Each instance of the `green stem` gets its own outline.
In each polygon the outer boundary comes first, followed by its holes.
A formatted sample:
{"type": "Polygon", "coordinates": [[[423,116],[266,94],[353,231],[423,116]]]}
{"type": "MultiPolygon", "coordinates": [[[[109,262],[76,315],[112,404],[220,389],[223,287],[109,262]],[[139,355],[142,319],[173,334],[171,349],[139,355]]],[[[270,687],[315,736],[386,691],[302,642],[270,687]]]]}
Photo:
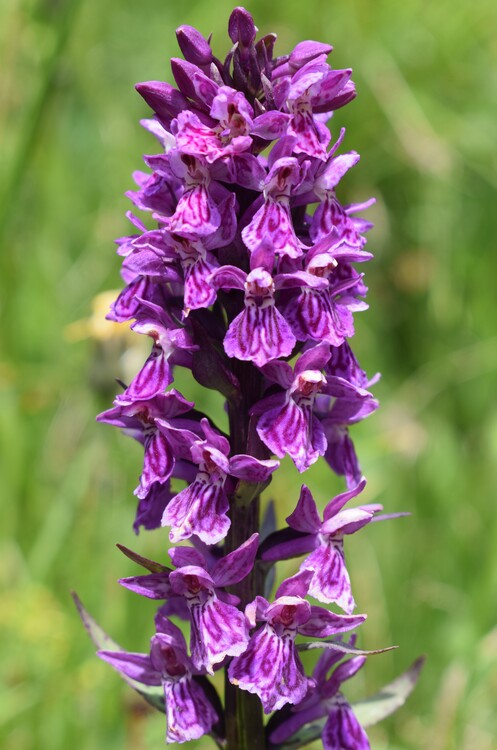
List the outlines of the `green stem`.
{"type": "MultiPolygon", "coordinates": [[[[227,750],[264,750],[265,746],[262,706],[259,697],[237,687],[230,683],[226,674],[225,679],[225,710],[227,750]]],[[[241,402],[229,405],[229,414],[231,445],[234,454],[248,453],[249,433],[249,418],[248,413],[251,405],[261,397],[262,385],[262,375],[249,363],[235,362],[234,369],[241,386],[241,402]]],[[[233,501],[231,509],[231,526],[226,541],[226,553],[234,550],[244,542],[255,532],[259,531],[260,497],[256,496],[248,505],[233,501]]],[[[259,569],[255,566],[249,575],[239,583],[231,588],[230,592],[241,598],[241,608],[262,593],[259,569]]]]}

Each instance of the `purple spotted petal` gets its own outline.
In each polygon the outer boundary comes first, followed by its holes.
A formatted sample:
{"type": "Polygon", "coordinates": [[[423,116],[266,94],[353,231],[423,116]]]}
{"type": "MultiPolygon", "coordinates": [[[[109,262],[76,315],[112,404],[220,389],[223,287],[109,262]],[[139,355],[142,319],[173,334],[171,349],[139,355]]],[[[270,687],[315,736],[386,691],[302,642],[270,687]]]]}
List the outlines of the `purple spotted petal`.
{"type": "Polygon", "coordinates": [[[155,431],[145,438],[145,447],[143,468],[139,484],[135,491],[136,496],[141,499],[145,498],[151,489],[154,483],[164,484],[171,475],[174,465],[174,454],[168,441],[162,433],[155,431]]]}
{"type": "Polygon", "coordinates": [[[230,184],[236,184],[248,189],[258,191],[262,190],[263,185],[266,174],[265,170],[255,156],[249,153],[237,153],[222,158],[216,161],[211,167],[210,171],[212,178],[230,184]]]}
{"type": "Polygon", "coordinates": [[[329,130],[316,120],[313,116],[310,102],[298,102],[293,108],[292,118],[287,131],[289,135],[296,137],[297,141],[294,152],[306,154],[324,161],[327,157],[326,149],[331,138],[331,134],[329,130]]]}
{"type": "Polygon", "coordinates": [[[213,707],[207,698],[201,686],[189,677],[178,680],[164,682],[164,691],[167,721],[167,729],[166,742],[171,743],[176,742],[180,743],[199,738],[205,734],[210,732],[214,724],[218,721],[218,717],[213,707]]]}
{"type": "Polygon", "coordinates": [[[327,444],[323,428],[310,409],[299,406],[290,398],[281,408],[273,409],[262,415],[257,426],[257,432],[263,441],[279,458],[283,458],[286,453],[290,455],[300,472],[304,471],[325,453],[327,444]]]}
{"type": "Polygon", "coordinates": [[[224,340],[224,347],[227,355],[242,360],[253,361],[255,365],[261,367],[271,360],[290,355],[296,342],[295,338],[290,327],[284,318],[274,305],[266,307],[258,307],[254,306],[246,307],[231,323],[224,340]]]}
{"type": "Polygon", "coordinates": [[[355,603],[351,590],[349,575],[345,565],[343,554],[343,544],[330,542],[320,546],[310,554],[302,564],[301,569],[314,572],[310,583],[309,594],[320,601],[326,603],[335,603],[343,609],[346,613],[351,614],[355,608],[355,603]]]}
{"type": "Polygon", "coordinates": [[[191,638],[191,652],[192,660],[198,670],[203,667],[212,675],[214,665],[222,661],[227,656],[236,656],[242,654],[245,650],[249,641],[249,625],[245,615],[234,606],[222,602],[215,594],[211,593],[198,602],[194,601],[189,603],[192,621],[191,638]]]}
{"type": "Polygon", "coordinates": [[[203,308],[207,307],[214,303],[216,296],[216,291],[211,285],[209,280],[211,275],[217,266],[217,261],[199,257],[188,265],[184,266],[184,307],[185,311],[203,308]]]}
{"type": "Polygon", "coordinates": [[[196,480],[172,499],[165,510],[162,519],[162,525],[171,527],[169,538],[174,543],[190,537],[195,534],[203,541],[208,544],[214,544],[222,540],[226,535],[231,523],[226,514],[229,509],[229,502],[223,487],[217,484],[198,478],[196,480]]]}
{"type": "Polygon", "coordinates": [[[334,346],[340,346],[346,338],[354,335],[353,317],[348,307],[336,300],[330,292],[307,288],[303,289],[297,300],[286,307],[285,314],[297,338],[302,341],[310,340],[325,341],[334,346]]]}
{"type": "Polygon", "coordinates": [[[195,185],[185,192],[178,202],[175,213],[168,221],[167,230],[180,235],[202,237],[209,235],[216,231],[220,225],[220,215],[216,205],[209,195],[207,188],[203,185],[195,185]]]}
{"type": "Polygon", "coordinates": [[[270,237],[277,255],[286,256],[290,258],[299,258],[302,254],[302,244],[297,238],[293,226],[288,206],[281,202],[269,198],[255,214],[251,221],[242,231],[242,238],[249,251],[255,251],[265,238],[270,237]]]}
{"type": "Polygon", "coordinates": [[[132,400],[144,399],[144,400],[152,398],[159,393],[164,391],[173,380],[170,366],[168,361],[170,353],[166,353],[159,345],[154,345],[151,353],[142,368],[130,384],[126,390],[126,397],[132,400]]]}
{"type": "Polygon", "coordinates": [[[317,188],[323,190],[333,190],[348,170],[360,161],[360,156],[355,152],[350,152],[335,157],[329,160],[325,168],[317,181],[317,188]]]}
{"type": "Polygon", "coordinates": [[[322,739],[324,750],[370,750],[370,743],[364,730],[359,723],[354,714],[351,707],[343,696],[339,695],[335,700],[322,734],[322,739]]]}
{"type": "Polygon", "coordinates": [[[111,306],[110,311],[106,316],[108,320],[119,322],[125,322],[135,318],[137,313],[141,306],[140,299],[148,297],[150,288],[152,284],[151,280],[145,276],[138,276],[124,288],[115,301],[111,306]]]}
{"type": "Polygon", "coordinates": [[[231,662],[228,673],[231,682],[242,689],[258,695],[261,700],[265,713],[280,709],[287,703],[296,704],[302,700],[308,690],[308,682],[294,643],[294,634],[286,632],[280,637],[269,623],[253,635],[245,652],[231,662]]]}

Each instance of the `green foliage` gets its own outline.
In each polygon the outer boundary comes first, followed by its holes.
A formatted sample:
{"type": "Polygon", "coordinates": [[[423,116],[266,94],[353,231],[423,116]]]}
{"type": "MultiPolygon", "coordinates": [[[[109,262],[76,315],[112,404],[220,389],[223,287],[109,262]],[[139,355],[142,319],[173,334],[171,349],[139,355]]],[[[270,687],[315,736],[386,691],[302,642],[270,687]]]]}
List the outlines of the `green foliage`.
{"type": "MultiPolygon", "coordinates": [[[[401,648],[370,660],[352,701],[377,691],[422,652],[429,656],[420,685],[401,712],[370,731],[375,750],[493,749],[497,732],[495,705],[497,650],[497,515],[494,508],[497,441],[495,299],[496,88],[495,2],[352,1],[344,3],[253,0],[248,6],[261,30],[278,32],[282,52],[304,37],[333,42],[335,66],[352,66],[360,97],[334,118],[349,129],[345,145],[362,153],[361,164],[347,176],[340,197],[345,201],[377,196],[370,245],[377,258],[368,270],[371,311],[357,321],[359,358],[368,371],[382,370],[383,378],[376,388],[383,409],[354,431],[368,484],[368,500],[382,502],[389,512],[410,510],[413,517],[372,526],[350,541],[347,550],[356,599],[369,618],[359,646],[370,650],[395,642],[401,648]]],[[[75,587],[106,630],[129,650],[146,650],[155,603],[138,600],[115,584],[118,577],[135,574],[136,567],[113,546],[117,541],[165,563],[165,533],[132,535],[133,488],[140,470],[141,449],[114,430],[94,423],[94,415],[111,404],[114,376],[126,378],[139,367],[129,337],[106,338],[97,324],[87,329],[95,336],[76,341],[84,327],[69,325],[90,315],[94,295],[120,284],[111,240],[127,232],[125,190],[132,186],[130,172],[141,167],[140,155],[156,147],[137,121],[149,113],[132,87],[134,81],[170,78],[167,58],[177,54],[173,29],[184,22],[212,32],[219,51],[227,49],[226,22],[231,6],[226,0],[179,2],[5,0],[0,6],[2,117],[0,124],[0,200],[2,251],[0,258],[0,456],[2,484],[0,650],[0,743],[5,750],[95,750],[148,750],[164,743],[163,716],[149,713],[108,667],[96,659],[68,594],[75,587]]],[[[289,462],[270,487],[279,522],[294,507],[301,478],[289,462]]],[[[185,378],[178,387],[215,417],[224,420],[220,396],[185,378]]],[[[321,503],[340,488],[324,467],[313,467],[306,478],[321,503]]],[[[214,747],[208,738],[191,747],[214,747]]]]}

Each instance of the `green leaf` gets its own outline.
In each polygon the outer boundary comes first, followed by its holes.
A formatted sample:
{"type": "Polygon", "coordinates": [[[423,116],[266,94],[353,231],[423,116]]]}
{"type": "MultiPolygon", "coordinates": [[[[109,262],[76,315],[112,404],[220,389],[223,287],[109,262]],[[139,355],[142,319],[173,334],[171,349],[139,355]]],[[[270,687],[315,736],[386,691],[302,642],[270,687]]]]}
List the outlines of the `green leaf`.
{"type": "MultiPolygon", "coordinates": [[[[92,641],[98,650],[117,651],[124,651],[116,642],[111,639],[92,617],[85,608],[77,594],[73,592],[72,596],[82,621],[92,641]]],[[[161,712],[165,713],[164,697],[162,686],[149,686],[139,683],[123,674],[119,673],[123,680],[145,699],[148,703],[161,712]]]]}
{"type": "Polygon", "coordinates": [[[154,574],[163,573],[170,573],[171,569],[161,564],[144,557],[124,546],[118,543],[117,546],[122,553],[130,559],[140,565],[154,574]]]}
{"type": "Polygon", "coordinates": [[[345,654],[351,654],[356,656],[361,655],[373,655],[393,650],[399,648],[396,646],[391,646],[379,649],[371,650],[364,650],[356,648],[340,640],[326,640],[324,641],[313,641],[302,643],[297,645],[297,650],[301,651],[305,651],[318,648],[325,649],[330,649],[339,651],[345,654]]]}
{"type": "Polygon", "coordinates": [[[376,694],[365,700],[352,704],[353,710],[361,724],[366,727],[376,724],[393,713],[404,704],[416,685],[426,658],[422,655],[414,662],[408,670],[386,686],[376,694]]]}
{"type": "MultiPolygon", "coordinates": [[[[408,670],[386,686],[376,694],[365,700],[352,704],[355,715],[363,727],[368,727],[380,721],[393,713],[404,704],[416,685],[425,660],[423,656],[415,661],[408,670]]],[[[268,744],[268,750],[296,750],[320,738],[328,717],[324,716],[323,718],[309,724],[304,725],[301,729],[285,742],[276,746],[268,744]]]]}

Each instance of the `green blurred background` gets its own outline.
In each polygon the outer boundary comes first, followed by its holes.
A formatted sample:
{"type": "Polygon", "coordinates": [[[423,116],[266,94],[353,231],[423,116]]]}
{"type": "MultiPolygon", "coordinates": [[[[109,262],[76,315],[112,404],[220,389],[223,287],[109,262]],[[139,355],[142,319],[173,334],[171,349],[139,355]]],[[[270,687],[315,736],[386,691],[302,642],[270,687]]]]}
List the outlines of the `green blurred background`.
{"type": "MultiPolygon", "coordinates": [[[[277,31],[281,54],[305,37],[334,43],[333,65],[353,68],[359,99],[336,115],[334,130],[347,125],[346,148],[360,151],[363,161],[345,179],[339,195],[345,201],[377,197],[369,246],[377,257],[367,270],[371,311],[357,317],[356,350],[365,369],[384,373],[375,389],[383,408],[354,432],[363,468],[368,477],[367,500],[381,501],[389,511],[410,510],[413,517],[370,527],[348,541],[348,556],[359,609],[370,613],[361,638],[367,648],[396,643],[399,650],[372,658],[348,696],[370,694],[425,652],[429,657],[420,685],[404,710],[370,732],[375,750],[493,750],[497,735],[497,516],[495,503],[497,452],[495,256],[496,187],[497,6],[493,0],[460,3],[386,0],[337,2],[262,0],[248,4],[262,33],[277,31]]],[[[0,745],[7,750],[124,750],[148,750],[164,744],[164,717],[149,712],[94,655],[68,595],[73,587],[104,627],[127,649],[144,650],[150,637],[153,605],[116,586],[116,578],[137,571],[113,546],[118,541],[152,557],[163,557],[168,543],[162,530],[135,538],[131,528],[135,505],[132,493],[141,464],[141,448],[111,428],[94,424],[94,415],[111,404],[115,376],[135,371],[144,352],[101,322],[73,323],[90,317],[93,297],[120,284],[112,239],[128,232],[124,191],[132,186],[130,173],[141,166],[141,154],[157,147],[137,123],[149,111],[133,89],[134,81],[171,78],[167,58],[178,54],[173,29],[185,22],[213,35],[218,54],[227,52],[229,2],[140,0],[1,0],[0,15],[2,114],[0,168],[1,262],[0,454],[1,470],[0,745]]],[[[299,475],[287,464],[271,488],[281,521],[296,502],[299,475]]],[[[314,467],[305,478],[322,504],[342,487],[325,468],[314,467]]],[[[199,387],[185,378],[180,384],[186,396],[201,400],[208,412],[220,409],[215,399],[202,400],[199,387]]],[[[214,747],[207,738],[191,747],[214,747]]]]}

